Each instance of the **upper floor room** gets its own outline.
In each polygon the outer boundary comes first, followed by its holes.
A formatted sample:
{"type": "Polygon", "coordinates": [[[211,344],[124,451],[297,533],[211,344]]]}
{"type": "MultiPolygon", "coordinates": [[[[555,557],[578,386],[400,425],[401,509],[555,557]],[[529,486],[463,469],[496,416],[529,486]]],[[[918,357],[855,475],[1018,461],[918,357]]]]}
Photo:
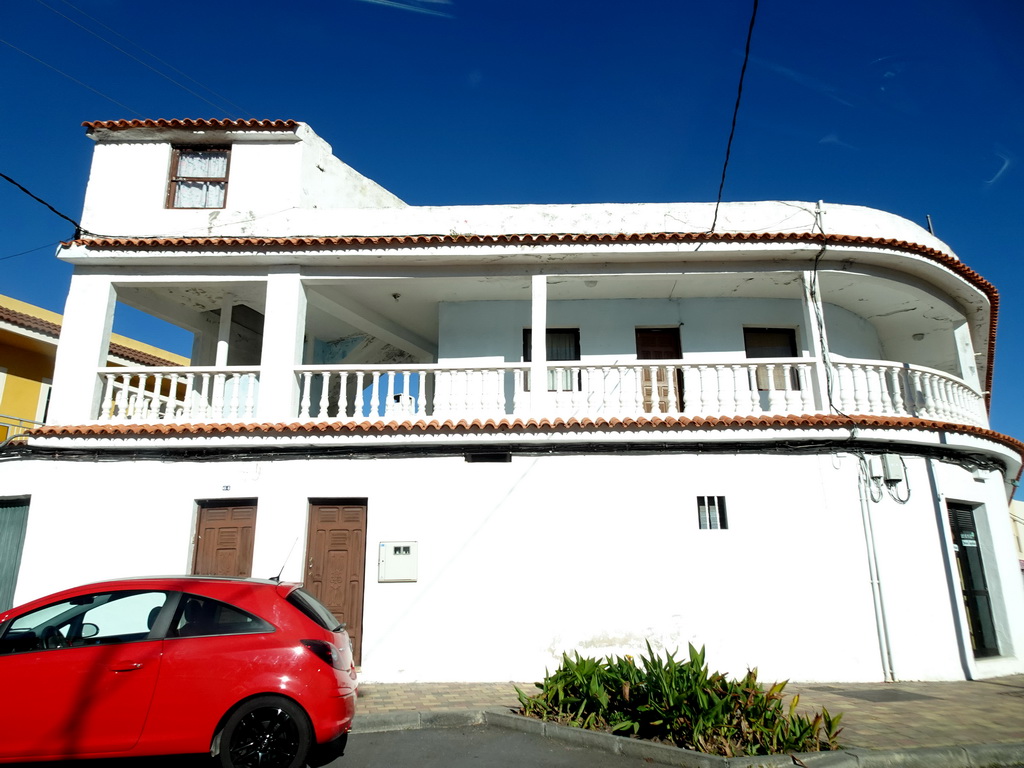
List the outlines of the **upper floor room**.
{"type": "Polygon", "coordinates": [[[335,157],[330,146],[303,123],[290,120],[121,120],[84,123],[95,145],[81,222],[84,231],[109,235],[238,234],[249,232],[263,219],[284,213],[322,208],[341,209],[404,207],[403,201],[335,157]]]}

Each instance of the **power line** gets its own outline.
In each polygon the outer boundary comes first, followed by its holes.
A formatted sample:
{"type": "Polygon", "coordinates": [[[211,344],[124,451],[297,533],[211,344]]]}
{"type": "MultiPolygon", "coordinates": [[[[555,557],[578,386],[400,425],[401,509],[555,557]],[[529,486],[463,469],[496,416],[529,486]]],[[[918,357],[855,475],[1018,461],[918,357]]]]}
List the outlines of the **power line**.
{"type": "Polygon", "coordinates": [[[201,95],[183,85],[159,70],[103,37],[96,32],[40,0],[36,0],[36,2],[61,17],[80,28],[134,61],[149,69],[156,74],[162,77],[191,95],[208,104],[220,112],[227,113],[221,106],[210,101],[201,95]]]}
{"type": "Polygon", "coordinates": [[[55,242],[49,243],[27,250],[1,257],[0,256],[0,261],[8,260],[44,249],[45,248],[51,248],[59,244],[60,240],[55,242]]]}
{"type": "Polygon", "coordinates": [[[29,190],[6,174],[0,173],[0,177],[9,182],[30,197],[43,205],[57,215],[75,226],[75,237],[78,238],[83,232],[81,225],[76,221],[58,210],[52,205],[43,199],[34,194],[29,190]]]}
{"type": "Polygon", "coordinates": [[[125,40],[148,56],[162,65],[203,89],[234,109],[240,114],[253,118],[253,115],[224,96],[162,59],[133,40],[117,31],[66,0],[60,0],[63,4],[89,19],[118,37],[125,40]]]}
{"type": "Polygon", "coordinates": [[[712,234],[715,230],[721,201],[735,133],[743,89],[744,80],[750,55],[751,42],[758,8],[758,0],[754,0],[747,36],[743,61],[738,85],[737,94],[727,145],[711,230],[712,234]]]}
{"type": "Polygon", "coordinates": [[[38,58],[5,40],[0,39],[0,43],[4,44],[16,51],[65,77],[79,85],[108,100],[137,117],[144,119],[144,116],[109,96],[66,73],[54,66],[38,58]]]}

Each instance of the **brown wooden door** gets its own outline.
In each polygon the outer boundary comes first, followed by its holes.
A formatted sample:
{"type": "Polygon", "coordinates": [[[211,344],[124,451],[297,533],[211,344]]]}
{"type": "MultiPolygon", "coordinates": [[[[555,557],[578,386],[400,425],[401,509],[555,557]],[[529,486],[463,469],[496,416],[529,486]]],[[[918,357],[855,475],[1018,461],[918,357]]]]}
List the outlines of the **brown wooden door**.
{"type": "Polygon", "coordinates": [[[366,551],[365,534],[367,509],[365,505],[313,503],[310,508],[309,535],[307,545],[307,568],[304,587],[329,609],[342,622],[346,624],[352,642],[355,664],[361,664],[361,630],[363,603],[363,589],[366,551]]]}
{"type": "MultiPolygon", "coordinates": [[[[659,328],[641,329],[637,328],[636,333],[637,360],[679,360],[682,354],[679,328],[659,328]]],[[[682,371],[676,369],[674,393],[669,392],[669,377],[665,370],[659,370],[656,374],[659,409],[663,414],[682,409],[682,371]]],[[[648,368],[644,368],[641,377],[644,407],[645,413],[653,410],[654,396],[654,378],[648,368]]]]}
{"type": "Polygon", "coordinates": [[[199,575],[212,575],[238,577],[250,577],[251,573],[256,509],[254,503],[234,506],[200,507],[198,519],[196,545],[193,573],[199,575]]]}

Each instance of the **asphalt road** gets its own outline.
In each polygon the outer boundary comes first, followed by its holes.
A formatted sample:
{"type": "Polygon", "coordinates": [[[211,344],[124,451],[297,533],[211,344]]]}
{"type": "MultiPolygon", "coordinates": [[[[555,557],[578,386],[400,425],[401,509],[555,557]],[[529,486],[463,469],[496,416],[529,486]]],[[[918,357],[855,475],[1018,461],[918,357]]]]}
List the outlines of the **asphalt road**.
{"type": "MultiPolygon", "coordinates": [[[[345,755],[327,764],[331,768],[465,768],[469,766],[496,768],[640,768],[650,765],[641,760],[576,747],[535,735],[505,729],[480,725],[467,727],[351,734],[345,755]]],[[[16,764],[27,768],[198,768],[209,768],[218,764],[206,756],[171,756],[167,757],[16,764]]]]}

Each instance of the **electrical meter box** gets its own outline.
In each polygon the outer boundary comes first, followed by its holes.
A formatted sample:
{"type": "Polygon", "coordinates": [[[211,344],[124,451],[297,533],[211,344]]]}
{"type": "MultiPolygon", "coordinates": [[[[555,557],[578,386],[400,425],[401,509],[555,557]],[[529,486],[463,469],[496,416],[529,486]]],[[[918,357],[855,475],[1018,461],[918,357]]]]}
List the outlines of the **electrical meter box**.
{"type": "Polygon", "coordinates": [[[378,571],[378,582],[413,582],[417,580],[418,568],[418,543],[406,541],[400,542],[390,541],[392,542],[380,542],[379,548],[378,571]]]}

